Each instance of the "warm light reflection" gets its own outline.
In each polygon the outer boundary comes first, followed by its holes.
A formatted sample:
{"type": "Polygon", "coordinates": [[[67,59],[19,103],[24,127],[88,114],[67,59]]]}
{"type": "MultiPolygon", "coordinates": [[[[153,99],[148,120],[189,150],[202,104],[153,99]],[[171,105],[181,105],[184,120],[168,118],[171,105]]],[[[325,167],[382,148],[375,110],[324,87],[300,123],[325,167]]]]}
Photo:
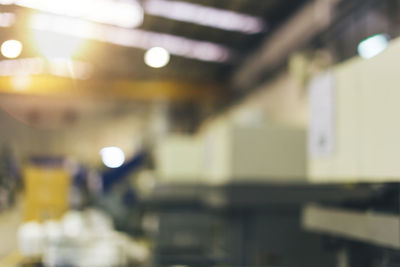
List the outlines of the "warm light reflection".
{"type": "Polygon", "coordinates": [[[146,50],[153,47],[163,47],[172,54],[189,58],[205,61],[223,62],[229,60],[232,52],[224,46],[209,42],[199,41],[173,35],[158,33],[135,29],[128,29],[118,28],[110,26],[91,23],[83,20],[44,14],[35,14],[30,24],[33,29],[43,31],[61,34],[79,38],[88,39],[115,44],[122,46],[140,48],[146,50]]]}
{"type": "Polygon", "coordinates": [[[93,71],[92,65],[88,63],[64,58],[55,58],[57,59],[50,60],[49,63],[49,73],[56,76],[69,77],[84,80],[89,79],[93,71]]]}
{"type": "Polygon", "coordinates": [[[4,57],[9,58],[16,58],[21,54],[23,47],[22,43],[16,40],[6,40],[1,46],[1,52],[4,57]]]}
{"type": "Polygon", "coordinates": [[[20,74],[22,75],[17,75],[12,77],[11,80],[12,87],[17,91],[23,91],[27,89],[30,86],[32,78],[28,75],[20,74]]]}
{"type": "Polygon", "coordinates": [[[155,16],[159,16],[175,20],[193,23],[206,26],[232,31],[237,31],[250,34],[262,32],[265,28],[265,23],[263,19],[256,17],[231,11],[214,8],[187,2],[179,1],[153,0],[148,0],[144,2],[145,12],[155,16]]]}
{"type": "Polygon", "coordinates": [[[0,0],[0,4],[5,5],[9,5],[13,4],[24,7],[35,9],[46,12],[56,14],[80,18],[90,20],[96,22],[114,25],[116,26],[129,28],[136,27],[142,24],[143,18],[143,10],[139,3],[134,0],[0,0]]]}
{"type": "Polygon", "coordinates": [[[167,50],[161,47],[154,47],[150,49],[145,53],[145,57],[144,59],[146,64],[151,67],[156,68],[161,68],[167,65],[170,59],[170,56],[167,50]]]}

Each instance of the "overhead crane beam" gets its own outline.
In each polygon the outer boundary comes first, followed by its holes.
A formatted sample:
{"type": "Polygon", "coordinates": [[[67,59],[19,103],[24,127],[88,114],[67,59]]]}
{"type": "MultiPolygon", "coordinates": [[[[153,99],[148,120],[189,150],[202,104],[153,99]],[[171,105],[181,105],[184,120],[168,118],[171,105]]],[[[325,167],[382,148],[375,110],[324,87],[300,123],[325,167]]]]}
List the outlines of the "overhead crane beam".
{"type": "Polygon", "coordinates": [[[72,97],[88,97],[92,99],[108,99],[130,101],[160,101],[183,102],[212,102],[217,101],[222,98],[224,90],[223,86],[216,84],[173,81],[143,81],[121,80],[75,80],[68,78],[64,78],[44,75],[38,76],[31,76],[26,83],[19,86],[15,84],[15,78],[9,77],[0,77],[0,94],[30,95],[43,96],[72,97]]]}

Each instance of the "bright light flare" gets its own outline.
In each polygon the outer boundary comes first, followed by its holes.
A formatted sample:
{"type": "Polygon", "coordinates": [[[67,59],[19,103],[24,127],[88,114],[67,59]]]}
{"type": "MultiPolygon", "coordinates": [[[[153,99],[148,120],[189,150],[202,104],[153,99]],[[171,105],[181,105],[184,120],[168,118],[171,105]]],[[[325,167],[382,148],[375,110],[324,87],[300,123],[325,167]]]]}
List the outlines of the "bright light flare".
{"type": "Polygon", "coordinates": [[[80,18],[92,21],[116,26],[129,28],[136,27],[142,24],[143,20],[143,10],[139,3],[134,0],[35,0],[0,0],[0,4],[7,5],[14,4],[20,6],[38,10],[49,13],[80,18]]]}
{"type": "Polygon", "coordinates": [[[101,25],[78,19],[44,14],[35,14],[30,26],[34,29],[39,31],[50,32],[68,36],[99,41],[127,47],[132,47],[146,50],[153,47],[164,47],[169,53],[180,56],[204,61],[217,62],[224,62],[230,59],[232,52],[229,48],[215,43],[194,40],[169,34],[159,33],[135,29],[128,29],[118,28],[106,25],[101,25]]]}
{"type": "Polygon", "coordinates": [[[378,34],[373,36],[372,36],[362,41],[358,46],[358,53],[361,57],[365,59],[369,59],[374,57],[383,52],[387,47],[389,43],[389,39],[387,35],[383,34],[378,34]]]}
{"type": "Polygon", "coordinates": [[[17,58],[22,52],[23,46],[21,42],[16,40],[6,40],[1,46],[1,52],[4,57],[9,58],[17,58]]]}
{"type": "Polygon", "coordinates": [[[144,1],[145,12],[149,14],[179,21],[182,21],[197,24],[212,27],[230,31],[236,31],[248,34],[252,34],[259,33],[265,30],[266,26],[264,21],[262,18],[239,13],[227,10],[219,9],[182,1],[151,0],[144,1]]]}
{"type": "Polygon", "coordinates": [[[147,65],[153,68],[161,68],[167,65],[170,59],[170,55],[168,51],[165,49],[161,47],[154,47],[150,49],[145,53],[145,55],[144,60],[147,65]]]}
{"type": "Polygon", "coordinates": [[[93,69],[92,65],[88,63],[80,61],[72,60],[65,58],[57,58],[49,61],[49,73],[56,76],[67,77],[83,80],[89,79],[92,75],[93,69]]]}
{"type": "MultiPolygon", "coordinates": [[[[60,58],[71,58],[78,50],[83,43],[82,39],[67,36],[49,32],[43,31],[38,31],[34,30],[32,33],[33,40],[37,47],[44,56],[49,59],[60,58]]],[[[70,25],[64,25],[64,27],[68,27],[70,25]]]]}
{"type": "Polygon", "coordinates": [[[109,168],[117,168],[123,165],[125,158],[124,152],[118,147],[106,147],[102,149],[101,148],[100,154],[102,158],[103,164],[109,168]]]}

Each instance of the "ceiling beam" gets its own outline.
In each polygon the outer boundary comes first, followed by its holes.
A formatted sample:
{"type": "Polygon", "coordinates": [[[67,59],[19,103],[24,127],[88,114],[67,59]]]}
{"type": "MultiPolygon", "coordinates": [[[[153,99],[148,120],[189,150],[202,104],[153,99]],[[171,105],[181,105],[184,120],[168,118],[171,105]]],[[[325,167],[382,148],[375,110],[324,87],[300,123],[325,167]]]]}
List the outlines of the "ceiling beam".
{"type": "Polygon", "coordinates": [[[333,22],[334,16],[334,10],[337,3],[341,0],[312,0],[296,13],[284,24],[275,32],[271,35],[267,37],[258,50],[251,54],[236,71],[232,79],[232,86],[239,90],[251,89],[257,86],[262,76],[278,67],[287,59],[287,57],[297,49],[305,46],[312,38],[325,29],[333,22]]]}
{"type": "Polygon", "coordinates": [[[70,97],[72,98],[77,97],[81,98],[84,97],[99,99],[108,99],[126,101],[160,101],[183,102],[210,102],[219,101],[223,96],[226,91],[221,85],[216,84],[172,81],[143,81],[121,80],[76,80],[46,75],[29,76],[29,78],[20,81],[15,77],[0,77],[0,94],[28,95],[45,96],[70,97]]]}

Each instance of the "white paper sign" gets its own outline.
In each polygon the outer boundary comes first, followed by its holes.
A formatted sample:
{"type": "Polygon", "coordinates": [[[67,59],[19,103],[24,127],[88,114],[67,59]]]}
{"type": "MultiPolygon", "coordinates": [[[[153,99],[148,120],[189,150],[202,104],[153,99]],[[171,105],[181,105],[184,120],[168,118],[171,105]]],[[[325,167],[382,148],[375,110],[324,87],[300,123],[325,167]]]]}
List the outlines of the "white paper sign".
{"type": "Polygon", "coordinates": [[[334,151],[335,144],[334,99],[334,77],[332,73],[328,72],[315,78],[310,82],[309,89],[310,111],[310,117],[308,145],[309,155],[312,157],[322,157],[331,155],[334,151]]]}

